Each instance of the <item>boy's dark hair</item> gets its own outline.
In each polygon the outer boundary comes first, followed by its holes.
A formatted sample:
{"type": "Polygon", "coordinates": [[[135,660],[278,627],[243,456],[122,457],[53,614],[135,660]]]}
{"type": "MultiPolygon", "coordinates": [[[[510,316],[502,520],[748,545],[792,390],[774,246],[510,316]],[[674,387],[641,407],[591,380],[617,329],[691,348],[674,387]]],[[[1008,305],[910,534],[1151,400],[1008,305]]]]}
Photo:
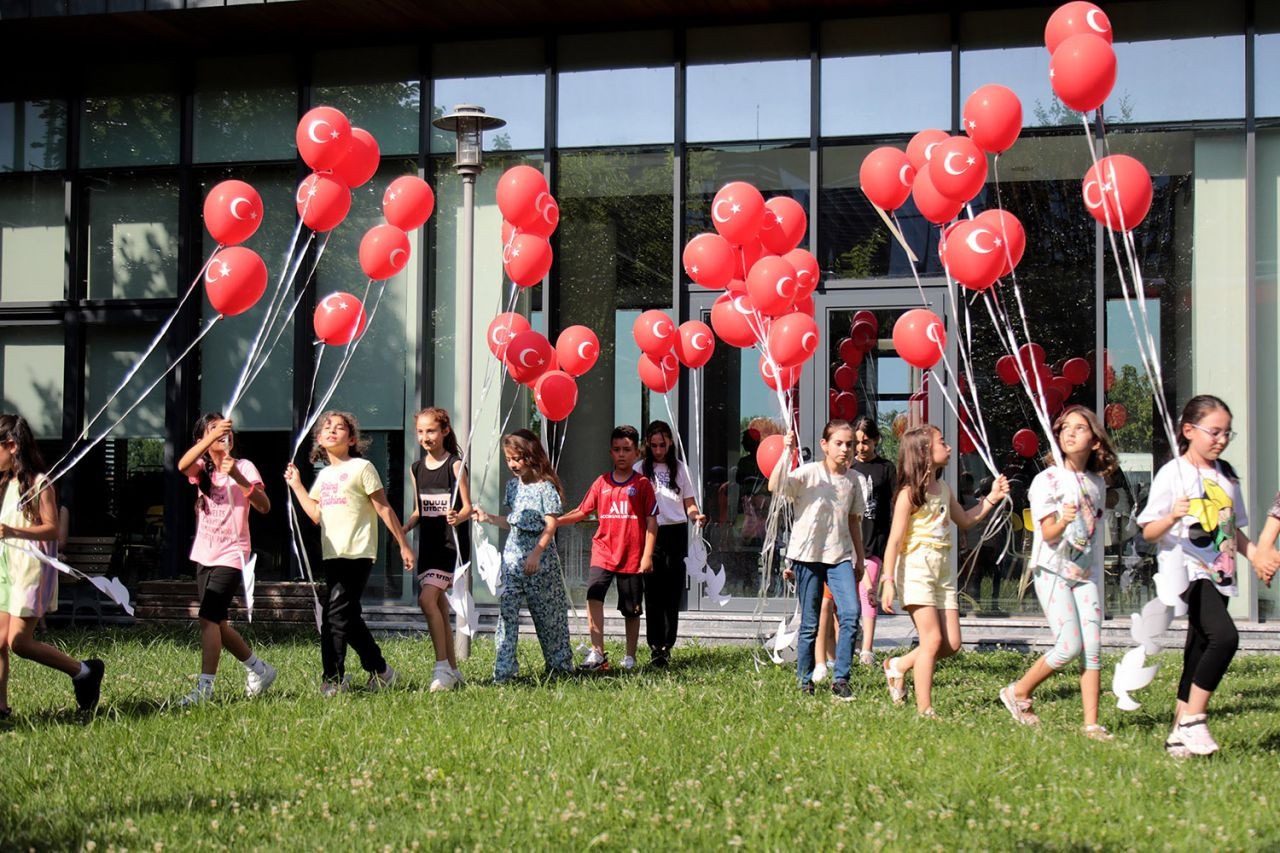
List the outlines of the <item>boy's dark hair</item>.
{"type": "Polygon", "coordinates": [[[638,430],[634,427],[629,425],[618,425],[612,431],[610,439],[611,444],[614,440],[623,439],[629,439],[632,443],[634,447],[638,449],[640,438],[638,430]]]}

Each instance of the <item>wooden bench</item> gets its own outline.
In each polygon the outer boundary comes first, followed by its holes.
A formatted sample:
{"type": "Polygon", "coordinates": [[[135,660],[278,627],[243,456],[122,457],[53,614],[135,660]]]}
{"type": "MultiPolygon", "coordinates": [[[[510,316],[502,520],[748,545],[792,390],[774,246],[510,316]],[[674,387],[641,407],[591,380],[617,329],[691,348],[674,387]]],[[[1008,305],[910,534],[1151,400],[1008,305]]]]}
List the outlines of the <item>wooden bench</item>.
{"type": "MultiPolygon", "coordinates": [[[[117,545],[116,537],[70,536],[62,552],[62,558],[67,564],[89,576],[111,576],[117,545]]],[[[71,592],[70,611],[69,615],[71,624],[75,624],[76,615],[78,610],[90,610],[95,614],[97,623],[102,624],[102,599],[96,587],[81,579],[65,575],[59,577],[60,588],[69,588],[71,592]]]]}
{"type": "MultiPolygon", "coordinates": [[[[141,582],[136,592],[136,618],[143,622],[174,624],[189,624],[198,618],[199,606],[194,580],[151,580],[141,582]]],[[[253,624],[315,626],[315,615],[312,585],[304,582],[270,582],[258,581],[255,585],[253,624]]],[[[241,596],[237,594],[229,615],[230,621],[244,624],[247,620],[241,596]]]]}

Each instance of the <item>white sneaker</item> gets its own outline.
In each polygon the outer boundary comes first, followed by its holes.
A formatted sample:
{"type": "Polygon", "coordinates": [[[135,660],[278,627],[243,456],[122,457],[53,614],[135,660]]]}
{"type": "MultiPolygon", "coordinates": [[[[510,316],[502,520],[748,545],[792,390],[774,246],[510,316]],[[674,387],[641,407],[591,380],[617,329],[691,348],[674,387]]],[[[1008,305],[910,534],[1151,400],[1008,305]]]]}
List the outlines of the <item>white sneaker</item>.
{"type": "Polygon", "coordinates": [[[457,668],[453,668],[451,671],[455,679],[457,688],[463,687],[465,684],[465,680],[461,670],[457,668]]]}
{"type": "Polygon", "coordinates": [[[340,682],[323,681],[320,690],[322,696],[326,698],[331,698],[343,693],[348,692],[350,683],[350,675],[345,675],[340,682]]]}
{"type": "Polygon", "coordinates": [[[584,671],[595,671],[604,669],[608,669],[607,655],[592,648],[578,668],[584,671]]]}
{"type": "Polygon", "coordinates": [[[1192,755],[1201,756],[1210,755],[1218,751],[1219,746],[1210,733],[1207,723],[1207,717],[1202,715],[1196,718],[1184,720],[1178,724],[1177,731],[1184,746],[1192,755]]]}
{"type": "Polygon", "coordinates": [[[811,679],[814,684],[823,682],[828,676],[828,666],[824,663],[817,663],[813,670],[811,679]]]}
{"type": "Polygon", "coordinates": [[[213,690],[211,684],[207,689],[202,687],[200,683],[198,683],[189,694],[178,701],[178,706],[183,707],[198,705],[210,701],[213,697],[213,690]]]}
{"type": "Polygon", "coordinates": [[[631,670],[635,668],[636,664],[636,660],[634,656],[628,655],[622,659],[621,665],[624,670],[631,670]]]}
{"type": "Polygon", "coordinates": [[[388,689],[393,686],[397,679],[398,674],[393,668],[388,665],[384,673],[375,673],[371,674],[366,684],[366,689],[373,692],[379,692],[388,689]]]}
{"type": "Polygon", "coordinates": [[[445,692],[453,689],[459,686],[459,682],[455,675],[453,670],[446,665],[444,667],[437,665],[433,672],[433,679],[430,685],[430,692],[445,692]]]}
{"type": "Polygon", "coordinates": [[[270,663],[263,662],[262,672],[258,673],[251,670],[247,672],[246,681],[246,695],[251,698],[259,696],[269,688],[277,677],[277,671],[270,663]]]}

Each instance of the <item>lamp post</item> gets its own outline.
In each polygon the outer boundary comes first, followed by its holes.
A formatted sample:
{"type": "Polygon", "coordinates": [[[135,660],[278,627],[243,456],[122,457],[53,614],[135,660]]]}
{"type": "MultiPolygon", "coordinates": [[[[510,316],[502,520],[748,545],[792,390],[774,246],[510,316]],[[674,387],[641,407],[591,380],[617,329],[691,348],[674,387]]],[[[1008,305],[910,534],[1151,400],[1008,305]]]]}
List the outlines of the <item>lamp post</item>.
{"type": "MultiPolygon", "coordinates": [[[[441,130],[454,132],[456,139],[455,169],[463,180],[463,214],[460,227],[461,263],[456,289],[457,325],[461,330],[456,349],[455,373],[459,381],[458,416],[454,418],[454,429],[463,436],[470,436],[472,411],[471,372],[473,336],[474,236],[475,185],[477,176],[483,171],[482,133],[503,127],[506,123],[503,119],[486,114],[482,107],[469,104],[455,105],[453,112],[433,120],[432,124],[441,130]]],[[[470,637],[457,630],[455,637],[455,649],[458,656],[468,658],[470,650],[470,637]]],[[[472,573],[467,574],[467,585],[470,592],[472,573]]]]}

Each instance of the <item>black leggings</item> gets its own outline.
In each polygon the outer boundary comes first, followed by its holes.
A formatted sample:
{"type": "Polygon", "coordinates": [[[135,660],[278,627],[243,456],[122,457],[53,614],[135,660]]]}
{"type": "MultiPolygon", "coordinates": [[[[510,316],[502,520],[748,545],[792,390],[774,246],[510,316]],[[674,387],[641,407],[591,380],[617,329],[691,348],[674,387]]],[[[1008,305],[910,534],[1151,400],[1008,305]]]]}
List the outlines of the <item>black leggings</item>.
{"type": "Polygon", "coordinates": [[[348,646],[357,652],[363,669],[371,673],[382,673],[388,668],[380,648],[363,618],[361,600],[373,566],[373,559],[337,559],[323,560],[322,571],[325,582],[321,634],[321,655],[324,681],[339,682],[345,674],[345,661],[348,646]]]}
{"type": "Polygon", "coordinates": [[[1187,702],[1193,685],[1209,692],[1216,690],[1238,647],[1238,631],[1227,609],[1228,598],[1219,593],[1212,581],[1201,579],[1192,582],[1184,596],[1189,608],[1183,669],[1178,690],[1178,699],[1187,702]]]}
{"type": "Polygon", "coordinates": [[[688,527],[686,523],[659,525],[653,556],[653,573],[645,576],[645,605],[647,621],[647,643],[651,648],[669,650],[675,645],[677,638],[679,613],[686,590],[686,573],[685,560],[688,550],[688,527]]]}

